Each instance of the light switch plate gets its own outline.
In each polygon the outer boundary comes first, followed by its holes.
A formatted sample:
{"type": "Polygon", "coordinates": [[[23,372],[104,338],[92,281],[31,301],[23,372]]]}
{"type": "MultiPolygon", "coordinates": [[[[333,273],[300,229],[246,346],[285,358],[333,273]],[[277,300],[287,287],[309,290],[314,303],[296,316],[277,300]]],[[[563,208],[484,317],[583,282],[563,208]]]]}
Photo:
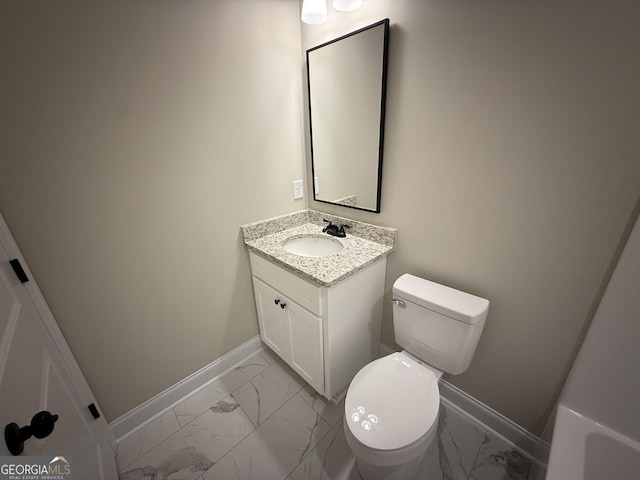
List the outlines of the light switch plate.
{"type": "Polygon", "coordinates": [[[303,180],[297,180],[293,182],[293,185],[294,199],[302,199],[303,197],[303,180]]]}

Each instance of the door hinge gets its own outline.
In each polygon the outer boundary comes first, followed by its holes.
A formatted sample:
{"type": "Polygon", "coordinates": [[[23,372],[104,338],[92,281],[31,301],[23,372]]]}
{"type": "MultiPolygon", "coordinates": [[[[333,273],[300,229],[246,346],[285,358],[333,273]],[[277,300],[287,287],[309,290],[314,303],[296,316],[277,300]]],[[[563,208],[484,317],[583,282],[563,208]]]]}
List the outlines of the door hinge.
{"type": "Polygon", "coordinates": [[[96,419],[100,418],[100,414],[97,409],[97,408],[94,403],[93,403],[88,406],[88,408],[89,410],[94,419],[96,419]]]}
{"type": "Polygon", "coordinates": [[[23,267],[18,259],[14,259],[9,262],[13,269],[17,277],[21,283],[25,283],[29,281],[29,279],[24,271],[23,267]]]}

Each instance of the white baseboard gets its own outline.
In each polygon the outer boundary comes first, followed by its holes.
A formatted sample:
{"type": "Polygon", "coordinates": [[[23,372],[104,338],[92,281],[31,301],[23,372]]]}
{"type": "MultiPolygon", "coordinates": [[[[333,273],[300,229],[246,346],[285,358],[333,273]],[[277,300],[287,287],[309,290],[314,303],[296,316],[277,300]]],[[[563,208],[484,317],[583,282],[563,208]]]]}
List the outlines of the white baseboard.
{"type": "MultiPolygon", "coordinates": [[[[441,379],[439,383],[441,397],[445,403],[455,408],[462,413],[470,417],[476,422],[508,443],[516,447],[534,460],[546,464],[549,456],[549,444],[497,412],[448,382],[441,379]]],[[[379,357],[386,356],[396,351],[392,348],[381,343],[379,347],[379,357]]]]}
{"type": "Polygon", "coordinates": [[[445,380],[441,380],[439,385],[441,397],[444,401],[456,408],[463,413],[473,418],[478,423],[508,443],[516,447],[531,458],[545,464],[548,460],[550,445],[509,419],[462,391],[445,380]]]}
{"type": "Polygon", "coordinates": [[[247,358],[263,349],[259,336],[256,336],[218,359],[187,377],[110,423],[109,426],[118,443],[137,431],[178,403],[185,397],[199,390],[247,358]]]}

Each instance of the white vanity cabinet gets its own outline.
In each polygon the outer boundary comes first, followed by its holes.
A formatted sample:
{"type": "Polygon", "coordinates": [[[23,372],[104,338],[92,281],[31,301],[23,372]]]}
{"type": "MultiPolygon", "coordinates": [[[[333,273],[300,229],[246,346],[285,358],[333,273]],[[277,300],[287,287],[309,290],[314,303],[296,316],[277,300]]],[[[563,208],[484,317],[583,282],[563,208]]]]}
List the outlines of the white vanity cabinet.
{"type": "Polygon", "coordinates": [[[299,374],[316,390],[327,398],[336,401],[340,399],[354,376],[362,367],[377,357],[379,343],[386,264],[386,256],[331,287],[323,287],[306,280],[250,251],[250,260],[261,339],[299,374]]]}

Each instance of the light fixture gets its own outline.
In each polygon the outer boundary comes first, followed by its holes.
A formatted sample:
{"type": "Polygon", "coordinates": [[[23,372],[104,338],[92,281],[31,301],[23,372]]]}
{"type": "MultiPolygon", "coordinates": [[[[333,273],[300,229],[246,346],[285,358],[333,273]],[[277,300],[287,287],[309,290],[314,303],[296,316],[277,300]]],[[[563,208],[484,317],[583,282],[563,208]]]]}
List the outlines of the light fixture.
{"type": "Polygon", "coordinates": [[[305,23],[315,25],[325,23],[327,20],[327,7],[326,0],[303,0],[301,15],[301,20],[305,23]]]}
{"type": "Polygon", "coordinates": [[[363,0],[333,0],[333,8],[338,11],[344,12],[348,12],[353,11],[358,9],[362,6],[363,0]]]}

